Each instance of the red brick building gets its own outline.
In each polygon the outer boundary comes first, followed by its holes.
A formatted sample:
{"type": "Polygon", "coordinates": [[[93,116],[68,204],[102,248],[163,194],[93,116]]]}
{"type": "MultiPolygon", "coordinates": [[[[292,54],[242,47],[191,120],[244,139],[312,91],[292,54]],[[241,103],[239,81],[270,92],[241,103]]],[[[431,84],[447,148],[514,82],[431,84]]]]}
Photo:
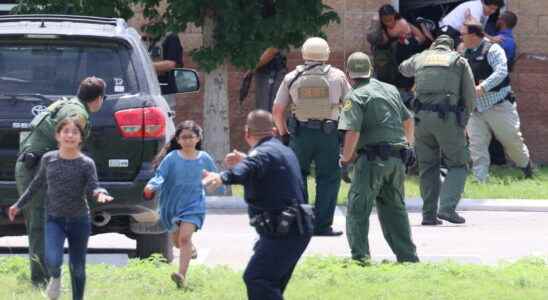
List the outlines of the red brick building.
{"type": "MultiPolygon", "coordinates": [[[[522,122],[522,130],[535,162],[548,163],[548,29],[548,1],[540,0],[506,0],[507,4],[506,8],[516,13],[519,19],[518,24],[514,31],[517,41],[519,54],[512,77],[512,85],[518,96],[518,107],[522,122]]],[[[440,4],[450,5],[463,1],[446,0],[324,0],[325,4],[330,6],[340,15],[341,23],[328,26],[325,30],[332,51],[329,63],[340,68],[344,68],[344,61],[354,51],[370,52],[365,35],[370,21],[382,4],[391,3],[403,13],[412,13],[411,9],[421,2],[420,7],[429,2],[431,6],[421,8],[420,12],[437,15],[440,4]]],[[[247,112],[254,108],[254,95],[252,90],[243,105],[238,102],[239,86],[243,72],[234,68],[229,68],[229,81],[231,148],[246,149],[243,141],[242,130],[247,112]]],[[[177,120],[193,119],[203,123],[202,110],[202,92],[194,94],[182,95],[178,96],[177,113],[177,120]]],[[[180,35],[186,52],[201,45],[202,36],[200,28],[191,27],[180,35]]],[[[288,60],[290,69],[301,62],[300,53],[297,48],[289,54],[288,60]]],[[[130,22],[131,26],[139,27],[143,20],[138,13],[130,22]]],[[[190,57],[185,57],[185,67],[196,67],[190,57]]]]}

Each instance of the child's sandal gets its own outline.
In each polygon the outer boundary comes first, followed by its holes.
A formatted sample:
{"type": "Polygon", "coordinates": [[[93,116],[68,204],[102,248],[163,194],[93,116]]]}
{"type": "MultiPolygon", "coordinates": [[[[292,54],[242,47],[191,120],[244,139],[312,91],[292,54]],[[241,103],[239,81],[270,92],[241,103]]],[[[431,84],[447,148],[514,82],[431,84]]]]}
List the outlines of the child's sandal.
{"type": "Polygon", "coordinates": [[[176,285],[179,289],[184,287],[184,276],[179,273],[175,272],[171,274],[171,278],[172,280],[176,285]]]}
{"type": "Polygon", "coordinates": [[[191,260],[192,259],[197,259],[198,255],[196,247],[192,244],[191,260]]]}

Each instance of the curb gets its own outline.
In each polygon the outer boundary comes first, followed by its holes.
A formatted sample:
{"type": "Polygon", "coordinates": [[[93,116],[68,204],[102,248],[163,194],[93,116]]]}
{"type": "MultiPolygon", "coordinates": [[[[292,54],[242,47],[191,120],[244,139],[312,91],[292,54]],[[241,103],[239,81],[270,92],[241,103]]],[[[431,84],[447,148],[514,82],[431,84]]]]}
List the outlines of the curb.
{"type": "MultiPolygon", "coordinates": [[[[548,212],[548,200],[535,200],[513,199],[509,200],[503,199],[484,199],[480,200],[470,199],[462,199],[459,204],[457,209],[463,211],[501,211],[524,212],[548,212]]],[[[234,196],[206,196],[206,206],[208,210],[232,210],[245,211],[247,210],[247,206],[243,198],[234,196]]],[[[411,198],[406,198],[406,208],[410,211],[421,211],[422,207],[422,199],[418,197],[411,198]]]]}

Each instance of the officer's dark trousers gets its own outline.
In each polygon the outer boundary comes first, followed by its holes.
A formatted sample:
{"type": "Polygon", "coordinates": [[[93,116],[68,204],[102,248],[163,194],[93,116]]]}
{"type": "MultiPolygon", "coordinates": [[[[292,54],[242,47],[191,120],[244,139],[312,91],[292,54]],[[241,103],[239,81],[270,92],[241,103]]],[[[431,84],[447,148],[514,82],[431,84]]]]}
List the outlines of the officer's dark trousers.
{"type": "Polygon", "coordinates": [[[329,134],[324,133],[321,129],[316,129],[306,128],[301,126],[296,134],[291,136],[290,146],[293,150],[298,158],[301,169],[303,179],[305,183],[304,187],[308,196],[308,190],[306,184],[312,162],[315,164],[316,185],[315,206],[315,232],[323,232],[327,230],[332,226],[334,213],[340,185],[340,170],[338,163],[340,149],[339,132],[335,130],[329,134]]]}
{"type": "Polygon", "coordinates": [[[285,238],[270,238],[261,236],[254,246],[254,253],[249,262],[244,273],[243,278],[247,288],[248,299],[253,300],[274,300],[283,299],[283,293],[298,261],[310,241],[310,236],[292,236],[285,238]]]}
{"type": "Polygon", "coordinates": [[[440,119],[435,112],[420,112],[416,115],[421,119],[416,123],[415,136],[415,146],[419,168],[421,195],[423,199],[423,219],[434,219],[438,212],[438,198],[439,200],[439,212],[450,214],[454,213],[463,193],[467,174],[467,169],[466,165],[469,159],[468,146],[465,137],[463,128],[458,126],[454,114],[450,113],[446,120],[440,119]],[[448,169],[447,175],[442,185],[440,178],[440,165],[442,158],[448,169]]]}
{"type": "MultiPolygon", "coordinates": [[[[29,253],[31,273],[31,280],[34,285],[39,285],[46,284],[49,276],[46,269],[45,258],[45,238],[44,234],[45,220],[45,196],[46,190],[33,194],[31,201],[25,209],[23,209],[29,244],[29,253]]],[[[32,170],[28,170],[23,163],[18,161],[16,164],[15,174],[17,189],[20,196],[30,184],[38,167],[32,170]]]]}

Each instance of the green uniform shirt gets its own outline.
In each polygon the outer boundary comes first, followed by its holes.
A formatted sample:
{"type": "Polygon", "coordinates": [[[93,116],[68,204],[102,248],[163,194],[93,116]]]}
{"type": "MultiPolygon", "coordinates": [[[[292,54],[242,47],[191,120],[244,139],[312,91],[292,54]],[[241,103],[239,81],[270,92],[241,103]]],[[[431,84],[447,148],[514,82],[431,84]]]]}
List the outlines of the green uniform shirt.
{"type": "Polygon", "coordinates": [[[405,145],[406,141],[403,126],[403,122],[411,117],[411,114],[404,105],[400,97],[398,90],[392,85],[371,78],[369,81],[362,82],[353,90],[346,95],[339,122],[339,129],[360,132],[360,138],[358,142],[357,149],[361,149],[368,145],[382,144],[397,145],[405,145]]]}
{"type": "Polygon", "coordinates": [[[60,121],[68,117],[74,117],[81,120],[82,123],[85,124],[84,131],[85,135],[83,138],[84,141],[89,135],[91,126],[90,121],[90,114],[85,104],[84,105],[77,97],[70,99],[63,98],[54,102],[48,107],[48,111],[40,114],[31,121],[31,130],[27,135],[21,139],[20,146],[20,153],[27,152],[31,152],[41,154],[53,150],[57,148],[57,142],[55,138],[55,128],[60,121]]]}

